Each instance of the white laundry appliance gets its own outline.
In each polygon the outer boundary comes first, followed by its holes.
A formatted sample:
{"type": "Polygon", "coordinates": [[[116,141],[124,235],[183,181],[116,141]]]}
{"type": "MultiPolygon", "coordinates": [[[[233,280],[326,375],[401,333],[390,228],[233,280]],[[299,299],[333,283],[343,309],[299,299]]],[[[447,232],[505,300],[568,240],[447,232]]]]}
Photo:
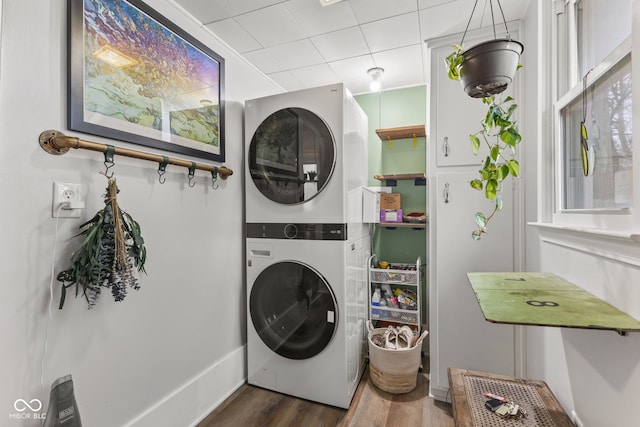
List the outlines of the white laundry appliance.
{"type": "Polygon", "coordinates": [[[289,224],[278,229],[277,225],[271,225],[256,233],[249,231],[247,242],[247,327],[248,383],[278,392],[313,401],[348,409],[365,366],[367,302],[367,279],[366,264],[369,253],[370,240],[368,235],[355,240],[337,240],[331,224],[320,228],[315,224],[289,224]],[[292,233],[296,233],[296,238],[286,238],[292,233]]]}
{"type": "Polygon", "coordinates": [[[294,223],[317,224],[343,224],[349,239],[356,238],[368,233],[368,228],[362,224],[362,188],[367,185],[367,167],[368,121],[366,115],[342,83],[274,95],[245,102],[245,149],[247,161],[245,170],[246,212],[246,224],[285,224],[294,223]]]}

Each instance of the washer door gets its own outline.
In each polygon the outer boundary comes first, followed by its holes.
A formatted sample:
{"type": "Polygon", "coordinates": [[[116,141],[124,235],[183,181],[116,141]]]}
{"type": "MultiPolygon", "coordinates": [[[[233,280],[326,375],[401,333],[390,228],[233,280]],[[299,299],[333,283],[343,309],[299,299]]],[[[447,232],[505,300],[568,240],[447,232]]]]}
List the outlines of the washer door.
{"type": "Polygon", "coordinates": [[[273,264],[260,273],[252,287],[250,298],[250,312],[253,325],[264,343],[277,354],[290,359],[305,359],[313,357],[322,351],[332,339],[337,323],[336,300],[327,282],[319,273],[308,266],[297,262],[285,261],[273,264]]]}
{"type": "Polygon", "coordinates": [[[335,167],[336,149],[334,138],[327,124],[319,117],[310,111],[302,108],[287,108],[275,112],[266,118],[257,128],[252,138],[249,150],[249,168],[253,182],[262,194],[273,201],[283,204],[294,204],[306,202],[321,192],[329,181],[335,167]]]}

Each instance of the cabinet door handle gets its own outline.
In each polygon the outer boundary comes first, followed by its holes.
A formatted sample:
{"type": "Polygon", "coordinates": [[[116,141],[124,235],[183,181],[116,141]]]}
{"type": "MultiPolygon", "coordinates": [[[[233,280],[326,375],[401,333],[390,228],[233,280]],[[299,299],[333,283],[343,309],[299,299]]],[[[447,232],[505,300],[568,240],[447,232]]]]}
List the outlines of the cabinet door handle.
{"type": "Polygon", "coordinates": [[[448,157],[449,155],[449,146],[448,137],[445,136],[444,139],[443,146],[442,146],[444,154],[444,157],[448,157]]]}
{"type": "Polygon", "coordinates": [[[449,183],[445,183],[443,194],[444,203],[449,203],[449,183]]]}

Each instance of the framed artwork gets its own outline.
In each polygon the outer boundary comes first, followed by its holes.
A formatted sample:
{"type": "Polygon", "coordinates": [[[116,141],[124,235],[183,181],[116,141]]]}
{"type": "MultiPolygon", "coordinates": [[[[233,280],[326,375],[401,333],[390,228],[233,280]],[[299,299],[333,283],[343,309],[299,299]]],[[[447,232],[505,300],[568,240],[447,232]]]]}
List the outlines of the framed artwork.
{"type": "Polygon", "coordinates": [[[69,31],[68,120],[70,129],[95,135],[221,162],[225,161],[224,115],[224,59],[141,1],[137,0],[68,0],[69,31]]]}

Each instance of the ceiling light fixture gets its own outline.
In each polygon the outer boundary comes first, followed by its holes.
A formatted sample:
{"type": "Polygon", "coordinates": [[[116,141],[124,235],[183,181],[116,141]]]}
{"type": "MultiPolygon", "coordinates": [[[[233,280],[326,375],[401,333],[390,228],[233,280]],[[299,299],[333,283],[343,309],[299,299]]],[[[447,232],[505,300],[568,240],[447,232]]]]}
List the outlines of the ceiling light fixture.
{"type": "Polygon", "coordinates": [[[341,1],[343,0],[319,0],[322,6],[327,6],[341,1]]]}
{"type": "Polygon", "coordinates": [[[367,74],[371,76],[372,80],[370,84],[370,90],[375,92],[380,91],[381,87],[381,78],[384,72],[384,69],[380,67],[375,67],[368,70],[367,74]]]}

